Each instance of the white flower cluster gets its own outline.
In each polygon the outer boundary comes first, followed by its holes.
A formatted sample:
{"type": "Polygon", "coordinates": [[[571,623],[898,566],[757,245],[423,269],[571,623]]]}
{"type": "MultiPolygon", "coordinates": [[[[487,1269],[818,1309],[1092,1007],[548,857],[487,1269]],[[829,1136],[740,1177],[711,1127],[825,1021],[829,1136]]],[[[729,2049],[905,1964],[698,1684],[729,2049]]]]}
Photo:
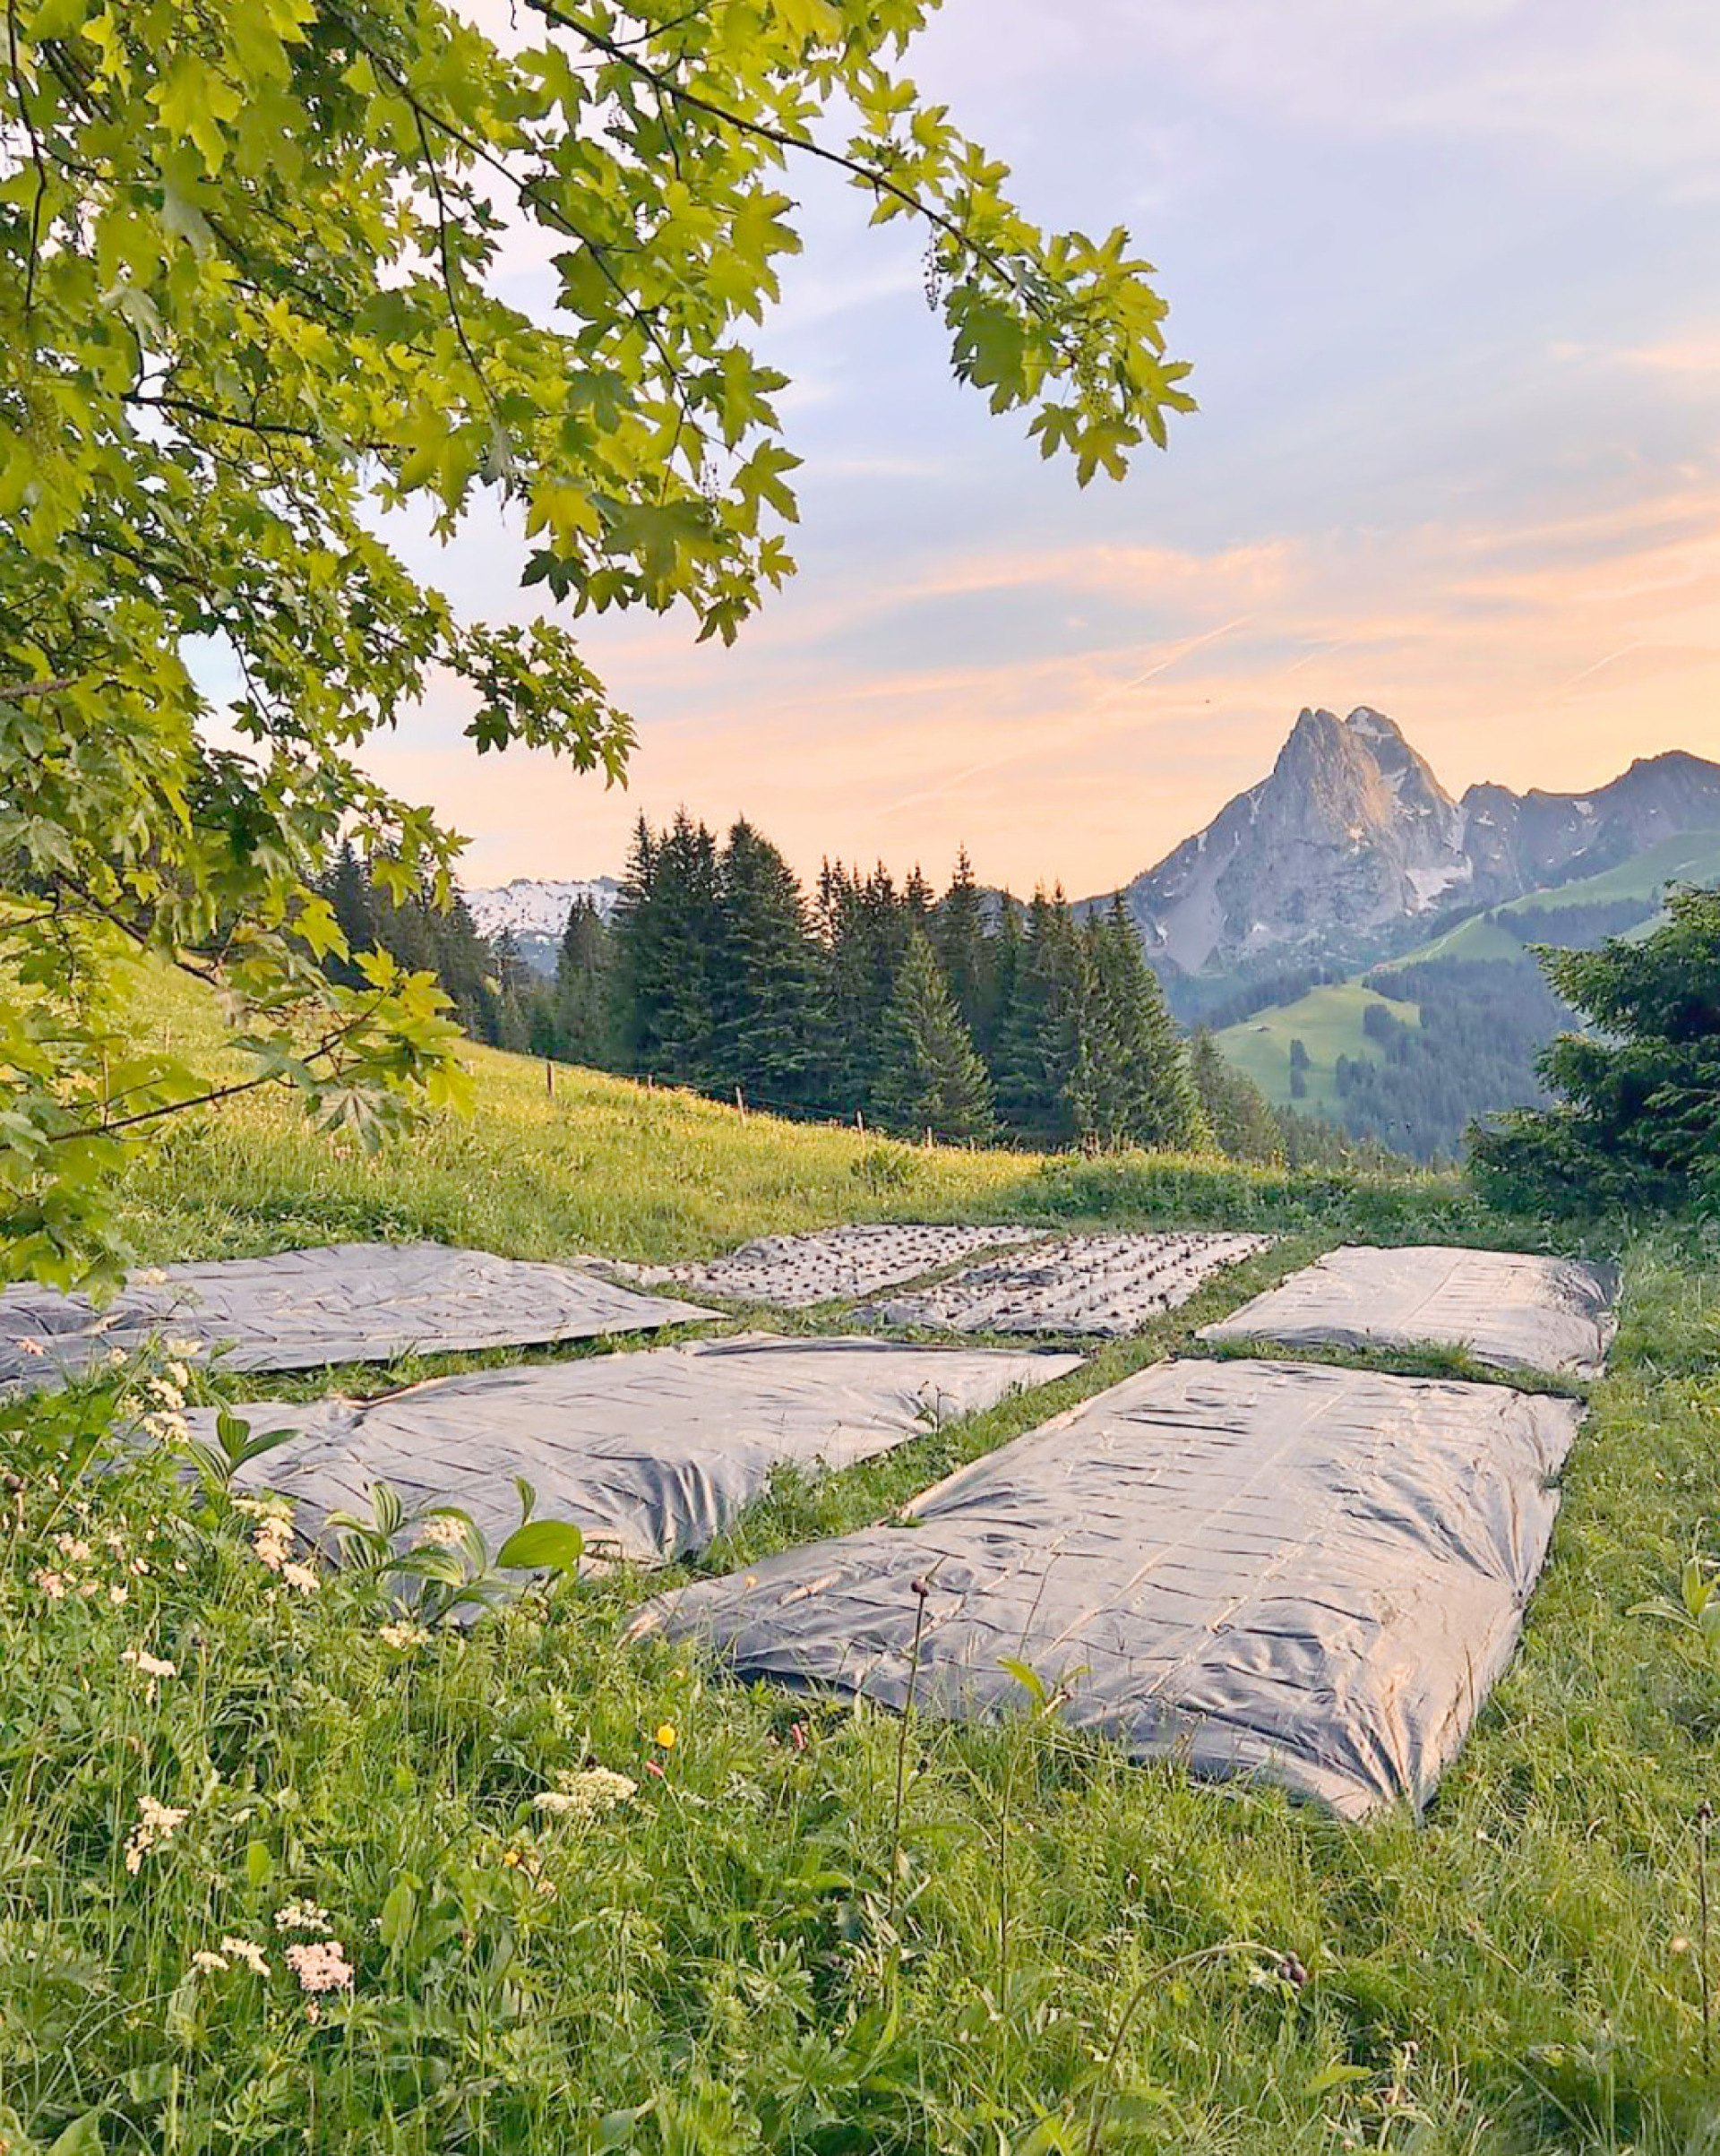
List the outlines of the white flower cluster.
{"type": "Polygon", "coordinates": [[[571,1818],[580,1825],[601,1817],[636,1793],[637,1785],[630,1777],[606,1768],[597,1767],[557,1775],[558,1789],[538,1794],[533,1800],[535,1808],[551,1817],[571,1818]]]}
{"type": "Polygon", "coordinates": [[[189,1816],[188,1808],[165,1807],[148,1795],[140,1795],[138,1801],[140,1818],[126,1843],[125,1857],[125,1870],[133,1876],[140,1870],[145,1855],[170,1842],[176,1830],[189,1816]]]}

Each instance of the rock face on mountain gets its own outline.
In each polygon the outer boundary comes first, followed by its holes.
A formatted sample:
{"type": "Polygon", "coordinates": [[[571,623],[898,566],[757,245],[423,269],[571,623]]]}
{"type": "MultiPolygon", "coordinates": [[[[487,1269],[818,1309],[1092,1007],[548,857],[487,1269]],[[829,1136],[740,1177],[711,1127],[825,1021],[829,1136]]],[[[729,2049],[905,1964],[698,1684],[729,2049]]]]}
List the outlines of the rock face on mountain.
{"type": "Polygon", "coordinates": [[[1303,710],[1268,777],[1230,802],[1209,825],[1126,888],[1126,900],[1154,961],[1178,974],[1219,971],[1281,955],[1286,959],[1361,949],[1402,924],[1463,904],[1492,905],[1563,876],[1597,872],[1667,837],[1720,826],[1720,766],[1678,752],[1637,761],[1621,777],[1587,795],[1517,795],[1500,786],[1478,785],[1455,802],[1392,720],[1364,706],[1340,718],[1328,710],[1303,710]]]}

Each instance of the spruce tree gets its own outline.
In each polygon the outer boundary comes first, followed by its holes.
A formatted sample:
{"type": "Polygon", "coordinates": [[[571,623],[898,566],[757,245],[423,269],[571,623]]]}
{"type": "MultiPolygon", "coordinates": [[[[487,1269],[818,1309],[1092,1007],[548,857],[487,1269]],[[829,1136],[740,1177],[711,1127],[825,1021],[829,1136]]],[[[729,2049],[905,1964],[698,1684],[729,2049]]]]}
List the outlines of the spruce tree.
{"type": "Polygon", "coordinates": [[[558,953],[554,994],[553,1052],[563,1061],[600,1069],[608,1061],[611,1045],[611,937],[591,898],[581,896],[572,907],[558,953]]]}
{"type": "Polygon", "coordinates": [[[1002,1064],[1002,1043],[1012,1022],[1023,957],[1023,936],[1020,910],[1007,890],[1000,895],[993,918],[983,947],[984,958],[982,1006],[975,1038],[995,1081],[1002,1064]]]}
{"type": "Polygon", "coordinates": [[[732,827],[719,867],[720,953],[714,990],[716,1028],[714,1053],[717,1083],[726,1091],[736,1086],[765,1104],[794,1107],[807,1101],[821,1046],[819,962],[799,882],[778,849],[743,819],[732,827]]]}
{"type": "Polygon", "coordinates": [[[694,825],[683,808],[658,846],[653,904],[660,915],[656,974],[649,998],[652,1068],[679,1083],[700,1087],[713,1081],[715,1063],[715,974],[721,936],[716,841],[704,824],[694,825]]]}
{"type": "Polygon", "coordinates": [[[365,977],[354,961],[360,952],[375,947],[377,941],[374,903],[367,870],[349,838],[342,842],[330,872],[319,882],[322,894],[327,898],[347,941],[350,957],[346,960],[331,958],[328,968],[331,976],[353,987],[361,984],[365,977]]]}
{"type": "Polygon", "coordinates": [[[493,941],[493,969],[497,1016],[495,1044],[509,1052],[522,1052],[531,1050],[530,975],[511,930],[506,928],[493,941]]]}
{"type": "Polygon", "coordinates": [[[1112,1095],[1115,1106],[1116,1141],[1160,1149],[1191,1149],[1210,1142],[1211,1135],[1189,1066],[1187,1049],[1172,1018],[1160,983],[1148,964],[1121,892],[1116,895],[1103,920],[1091,917],[1093,961],[1109,1053],[1116,1057],[1112,1095]]]}
{"type": "Polygon", "coordinates": [[[1053,899],[1037,890],[1030,906],[1025,943],[1010,1022],[1000,1041],[999,1095],[1006,1121],[1022,1138],[1045,1145],[1068,1144],[1077,1134],[1071,1091],[1078,1078],[1083,984],[1080,940],[1060,888],[1053,899]]]}
{"type": "Polygon", "coordinates": [[[991,1084],[922,929],[912,927],[888,1015],[885,1056],[878,1089],[878,1107],[885,1121],[909,1137],[929,1129],[938,1138],[955,1139],[987,1137],[994,1125],[991,1084]]]}
{"type": "Polygon", "coordinates": [[[885,1020],[905,952],[908,924],[903,902],[882,863],[862,881],[856,871],[846,871],[839,863],[826,867],[820,880],[819,916],[823,950],[823,1000],[830,1054],[829,1074],[824,1083],[826,1104],[846,1118],[857,1111],[876,1114],[885,1020]]]}
{"type": "Polygon", "coordinates": [[[985,1012],[985,942],[983,903],[965,846],[959,851],[950,887],[935,909],[931,933],[933,948],[955,1001],[970,1032],[977,1041],[985,1012]]]}
{"type": "Polygon", "coordinates": [[[1283,1152],[1282,1136],[1269,1104],[1255,1084],[1225,1058],[1209,1029],[1202,1026],[1194,1034],[1190,1049],[1190,1070],[1217,1147],[1230,1158],[1266,1163],[1280,1161],[1283,1152]]]}
{"type": "Polygon", "coordinates": [[[672,1082],[697,1086],[712,1081],[714,1047],[713,976],[720,936],[716,847],[711,833],[681,810],[667,830],[658,835],[641,817],[634,834],[615,917],[615,1041],[624,1067],[634,1075],[653,1075],[672,1082]]]}

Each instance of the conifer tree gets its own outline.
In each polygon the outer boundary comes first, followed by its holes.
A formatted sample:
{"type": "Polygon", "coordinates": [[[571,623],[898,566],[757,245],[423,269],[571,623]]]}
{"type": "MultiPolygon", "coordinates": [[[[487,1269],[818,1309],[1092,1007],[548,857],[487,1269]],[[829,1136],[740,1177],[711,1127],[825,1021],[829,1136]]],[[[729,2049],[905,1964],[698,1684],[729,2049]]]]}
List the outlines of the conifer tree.
{"type": "Polygon", "coordinates": [[[624,1066],[632,1072],[693,1086],[710,1083],[713,1075],[714,1035],[713,975],[720,935],[716,844],[710,830],[680,810],[666,832],[654,834],[642,818],[635,831],[615,918],[617,1037],[624,1066]]]}
{"type": "Polygon", "coordinates": [[[532,1048],[529,973],[511,929],[504,929],[493,941],[494,989],[497,1009],[497,1045],[512,1052],[525,1052],[532,1048]]]}
{"type": "Polygon", "coordinates": [[[1061,888],[1051,899],[1040,889],[1031,903],[1016,993],[1009,1024],[1000,1042],[1000,1094],[1006,1121],[1019,1136],[1048,1145],[1069,1143],[1077,1134],[1070,1091],[1077,1078],[1082,990],[1080,942],[1061,888]]]}
{"type": "Polygon", "coordinates": [[[976,1044],[994,1078],[1002,1066],[1002,1044],[1012,1021],[1023,956],[1023,935],[1019,909],[1010,893],[1002,892],[983,947],[984,971],[982,1007],[976,1034],[976,1044]]]}
{"type": "Polygon", "coordinates": [[[950,885],[934,911],[931,932],[933,948],[957,1007],[977,1042],[985,1013],[985,941],[983,903],[965,845],[959,851],[950,885]]]}
{"type": "Polygon", "coordinates": [[[888,871],[880,863],[863,882],[857,871],[845,871],[839,861],[821,875],[819,915],[823,944],[824,993],[830,1057],[826,1103],[838,1113],[876,1112],[885,1020],[905,951],[908,925],[903,902],[888,871]]]}
{"type": "Polygon", "coordinates": [[[1282,1137],[1269,1104],[1257,1086],[1226,1059],[1209,1029],[1202,1026],[1194,1034],[1190,1049],[1190,1070],[1216,1144],[1230,1158],[1272,1163],[1282,1158],[1282,1137]]]}
{"type": "Polygon", "coordinates": [[[901,904],[909,925],[920,928],[923,932],[929,931],[935,906],[934,894],[917,861],[902,889],[901,904]]]}
{"type": "Polygon", "coordinates": [[[923,930],[912,927],[889,1012],[886,1052],[878,1090],[879,1111],[887,1122],[909,1137],[928,1129],[938,1138],[954,1139],[985,1137],[993,1126],[992,1087],[923,930]]]}
{"type": "Polygon", "coordinates": [[[607,1061],[611,1046],[611,980],[612,953],[610,934],[590,898],[580,896],[571,909],[558,953],[553,1002],[553,1052],[563,1061],[600,1069],[607,1061]]]}
{"type": "Polygon", "coordinates": [[[1159,981],[1146,960],[1140,940],[1120,892],[1102,921],[1091,916],[1091,950],[1107,1054],[1115,1059],[1109,1096],[1115,1104],[1115,1141],[1163,1149],[1190,1149],[1210,1142],[1211,1135],[1189,1066],[1187,1051],[1172,1018],[1159,981]]]}
{"type": "Polygon", "coordinates": [[[716,1079],[723,1090],[737,1086],[767,1104],[798,1106],[808,1098],[820,1048],[818,954],[810,932],[800,883],[778,849],[742,818],[729,832],[719,869],[721,943],[714,988],[716,1079]]]}

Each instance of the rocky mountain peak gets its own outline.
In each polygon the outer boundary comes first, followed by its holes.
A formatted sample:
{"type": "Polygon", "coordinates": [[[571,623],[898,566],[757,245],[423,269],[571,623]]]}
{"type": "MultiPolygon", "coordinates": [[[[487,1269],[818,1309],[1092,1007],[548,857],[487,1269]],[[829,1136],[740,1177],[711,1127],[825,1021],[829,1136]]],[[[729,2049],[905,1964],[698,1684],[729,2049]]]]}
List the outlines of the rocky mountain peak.
{"type": "Polygon", "coordinates": [[[1389,716],[1363,705],[1342,718],[1324,708],[1301,710],[1268,777],[1228,803],[1208,826],[1129,886],[1126,897],[1151,954],[1180,973],[1223,970],[1280,953],[1288,960],[1363,948],[1403,923],[1464,902],[1493,905],[1567,873],[1599,871],[1659,840],[1684,831],[1720,828],[1720,767],[1679,751],[1636,760],[1621,777],[1588,795],[1518,794],[1492,784],[1472,786],[1457,803],[1389,716]]]}

